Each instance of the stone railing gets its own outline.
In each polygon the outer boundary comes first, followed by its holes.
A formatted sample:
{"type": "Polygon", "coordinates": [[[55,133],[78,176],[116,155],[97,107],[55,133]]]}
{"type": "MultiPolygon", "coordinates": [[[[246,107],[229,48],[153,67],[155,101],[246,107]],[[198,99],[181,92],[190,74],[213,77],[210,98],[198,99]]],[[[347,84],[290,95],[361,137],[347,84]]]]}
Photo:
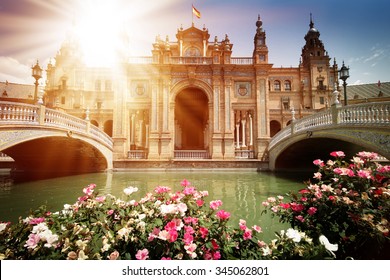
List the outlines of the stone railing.
{"type": "MultiPolygon", "coordinates": [[[[214,63],[212,57],[194,56],[171,56],[163,59],[163,64],[181,64],[210,65],[214,63]]],[[[143,57],[129,57],[127,61],[131,64],[157,64],[161,62],[158,59],[156,60],[152,57],[141,56],[143,57]]],[[[231,57],[230,60],[225,61],[224,64],[247,65],[251,65],[255,63],[252,57],[231,57]]],[[[218,61],[217,64],[221,64],[218,61]]]]}
{"type": "Polygon", "coordinates": [[[174,153],[174,158],[177,159],[210,159],[210,155],[208,151],[206,150],[175,150],[174,153]]]}
{"type": "Polygon", "coordinates": [[[252,65],[253,63],[253,58],[251,57],[232,57],[230,62],[232,63],[230,64],[245,65],[252,65]]]}
{"type": "Polygon", "coordinates": [[[28,126],[33,125],[38,125],[50,127],[61,128],[68,131],[68,136],[70,136],[74,133],[77,133],[88,136],[96,141],[100,142],[112,149],[113,145],[112,139],[105,133],[95,126],[86,121],[73,116],[53,109],[49,109],[42,105],[33,105],[21,103],[0,101],[0,125],[24,125],[28,126]]]}
{"type": "Polygon", "coordinates": [[[0,153],[0,161],[5,162],[14,161],[13,158],[8,156],[8,155],[1,152],[0,153]]]}
{"type": "Polygon", "coordinates": [[[242,159],[253,159],[255,158],[255,154],[253,150],[235,150],[235,158],[242,159]]]}
{"type": "Polygon", "coordinates": [[[147,151],[145,150],[132,150],[128,151],[128,159],[147,159],[147,151]]]}
{"type": "Polygon", "coordinates": [[[291,124],[277,133],[270,141],[268,149],[272,149],[275,145],[286,138],[291,136],[297,133],[301,133],[305,131],[332,126],[344,125],[357,126],[373,125],[380,126],[385,126],[390,125],[390,102],[364,103],[341,107],[337,106],[333,106],[328,110],[297,120],[293,120],[291,124]]]}

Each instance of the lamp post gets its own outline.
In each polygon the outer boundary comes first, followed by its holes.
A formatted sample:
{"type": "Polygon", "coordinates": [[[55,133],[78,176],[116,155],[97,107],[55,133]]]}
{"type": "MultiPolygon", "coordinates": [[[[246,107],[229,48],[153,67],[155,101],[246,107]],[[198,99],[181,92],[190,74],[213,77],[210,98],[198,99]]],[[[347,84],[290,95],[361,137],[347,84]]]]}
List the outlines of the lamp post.
{"type": "Polygon", "coordinates": [[[34,103],[37,103],[38,99],[38,88],[39,82],[38,82],[41,77],[42,79],[42,73],[43,69],[39,66],[38,59],[35,65],[31,68],[32,70],[32,77],[34,77],[35,81],[34,101],[34,103]]]}
{"type": "Polygon", "coordinates": [[[347,97],[346,88],[347,84],[346,81],[349,77],[349,67],[346,67],[343,60],[343,64],[340,70],[339,71],[339,77],[342,81],[343,79],[344,95],[344,104],[346,107],[347,103],[347,97]]]}

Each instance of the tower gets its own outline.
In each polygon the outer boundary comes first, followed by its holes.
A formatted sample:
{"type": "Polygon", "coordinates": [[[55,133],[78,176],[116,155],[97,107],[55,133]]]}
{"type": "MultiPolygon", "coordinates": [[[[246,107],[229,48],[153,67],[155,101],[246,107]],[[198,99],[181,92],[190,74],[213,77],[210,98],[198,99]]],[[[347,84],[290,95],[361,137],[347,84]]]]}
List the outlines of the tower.
{"type": "Polygon", "coordinates": [[[320,38],[320,33],[314,26],[312,15],[310,13],[310,20],[309,29],[304,38],[306,43],[302,49],[300,69],[303,97],[302,103],[303,107],[311,109],[317,109],[325,107],[329,104],[330,95],[333,88],[334,80],[334,67],[330,67],[330,59],[323,43],[320,38]]]}
{"type": "Polygon", "coordinates": [[[268,62],[268,48],[266,44],[266,33],[263,29],[262,26],[262,22],[260,18],[260,15],[258,15],[258,19],[256,23],[257,29],[256,28],[256,33],[254,37],[254,45],[253,58],[256,64],[260,63],[264,63],[267,64],[268,62]]]}

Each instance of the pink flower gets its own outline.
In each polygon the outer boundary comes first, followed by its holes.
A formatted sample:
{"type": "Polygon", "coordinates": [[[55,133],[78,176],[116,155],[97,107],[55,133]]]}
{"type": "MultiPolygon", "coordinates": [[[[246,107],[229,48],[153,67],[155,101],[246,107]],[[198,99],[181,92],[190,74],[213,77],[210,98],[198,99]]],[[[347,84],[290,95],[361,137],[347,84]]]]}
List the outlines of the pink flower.
{"type": "Polygon", "coordinates": [[[41,217],[39,218],[33,218],[29,220],[29,224],[32,225],[40,224],[41,223],[45,221],[45,218],[41,217]]]}
{"type": "Polygon", "coordinates": [[[317,159],[313,161],[313,164],[317,166],[322,167],[324,166],[324,162],[321,160],[319,159],[317,159]]]}
{"type": "Polygon", "coordinates": [[[185,187],[183,191],[183,194],[186,195],[193,195],[195,192],[195,188],[193,187],[185,187]]]}
{"type": "Polygon", "coordinates": [[[85,196],[79,197],[78,200],[80,202],[82,202],[88,199],[88,197],[86,194],[85,196]]]}
{"type": "Polygon", "coordinates": [[[136,259],[139,260],[145,260],[149,258],[148,253],[149,255],[149,253],[148,249],[144,249],[142,250],[138,250],[138,251],[136,255],[136,259]]]}
{"type": "Polygon", "coordinates": [[[95,198],[96,201],[101,203],[105,201],[106,197],[104,196],[100,196],[95,198]]]}
{"type": "Polygon", "coordinates": [[[181,181],[181,186],[186,187],[190,186],[191,184],[188,180],[184,179],[185,180],[181,181]]]}
{"type": "Polygon", "coordinates": [[[160,229],[155,227],[151,233],[149,233],[148,240],[150,242],[154,240],[155,238],[159,237],[160,229]]]}
{"type": "Polygon", "coordinates": [[[252,230],[248,229],[247,228],[244,232],[243,237],[244,240],[247,240],[252,238],[252,230]]]}
{"type": "Polygon", "coordinates": [[[172,230],[170,231],[169,232],[169,237],[168,241],[172,243],[176,241],[178,237],[178,232],[176,230],[172,230]]]}
{"type": "Polygon", "coordinates": [[[221,255],[219,251],[217,251],[213,253],[212,256],[213,260],[219,260],[221,257],[221,255]]]}
{"type": "Polygon", "coordinates": [[[294,218],[301,222],[305,222],[303,221],[305,220],[302,215],[299,215],[294,218]]]}
{"type": "Polygon", "coordinates": [[[173,260],[169,257],[162,257],[161,260],[173,260]]]}
{"type": "Polygon", "coordinates": [[[378,158],[378,154],[373,152],[368,152],[362,151],[357,154],[360,158],[365,159],[369,159],[371,160],[376,159],[378,158]]]}
{"type": "Polygon", "coordinates": [[[172,230],[176,231],[177,230],[176,223],[175,221],[171,221],[169,222],[165,225],[164,229],[168,231],[168,232],[172,230]]]}
{"type": "Polygon", "coordinates": [[[298,204],[294,202],[292,202],[291,204],[290,202],[291,209],[296,212],[299,212],[303,210],[304,208],[305,207],[301,204],[298,204]]]}
{"type": "Polygon", "coordinates": [[[220,220],[228,220],[230,218],[231,214],[228,212],[224,210],[221,210],[217,212],[216,215],[220,220]]]}
{"type": "Polygon", "coordinates": [[[29,249],[34,249],[37,245],[40,240],[40,236],[37,234],[31,233],[28,238],[30,238],[25,242],[27,243],[23,246],[26,247],[29,249]]]}
{"type": "Polygon", "coordinates": [[[322,174],[320,172],[316,172],[316,174],[315,172],[313,178],[320,180],[322,178],[322,174]]]}
{"type": "Polygon", "coordinates": [[[160,186],[156,187],[154,191],[158,194],[167,193],[171,191],[171,188],[164,186],[160,186]]]}
{"type": "Polygon", "coordinates": [[[204,227],[200,227],[199,232],[200,230],[201,236],[204,240],[207,236],[208,234],[208,229],[204,227]]]}
{"type": "Polygon", "coordinates": [[[310,207],[307,212],[308,212],[308,214],[312,216],[313,215],[317,212],[317,208],[315,207],[310,207]]]}
{"type": "Polygon", "coordinates": [[[185,233],[187,233],[191,234],[195,233],[195,229],[194,231],[193,227],[189,226],[184,226],[185,233]]]}
{"type": "Polygon", "coordinates": [[[114,212],[115,211],[111,209],[107,211],[107,215],[112,215],[114,212]]]}
{"type": "Polygon", "coordinates": [[[241,219],[240,218],[239,225],[240,229],[242,230],[246,230],[247,229],[246,222],[245,220],[241,219]]]}
{"type": "Polygon", "coordinates": [[[199,199],[195,201],[197,202],[196,203],[198,206],[199,207],[203,206],[204,202],[204,200],[199,199]]]}
{"type": "Polygon", "coordinates": [[[339,158],[345,157],[345,155],[343,151],[334,151],[330,153],[331,156],[336,157],[341,157],[339,158]]]}
{"type": "Polygon", "coordinates": [[[185,233],[183,237],[183,240],[184,244],[191,244],[194,240],[194,238],[192,234],[190,233],[185,233]]]}
{"type": "Polygon", "coordinates": [[[260,226],[256,225],[255,225],[251,228],[254,230],[258,233],[261,233],[262,232],[262,228],[260,226]]]}
{"type": "Polygon", "coordinates": [[[280,203],[279,205],[284,209],[289,209],[290,208],[290,204],[288,203],[280,203]]]}
{"type": "Polygon", "coordinates": [[[333,171],[334,173],[339,175],[344,176],[354,177],[354,173],[351,169],[347,168],[335,168],[333,171]]]}
{"type": "Polygon", "coordinates": [[[89,187],[84,188],[83,191],[85,194],[89,196],[92,195],[93,192],[95,187],[97,186],[95,184],[91,184],[89,185],[87,186],[89,187]]]}
{"type": "Polygon", "coordinates": [[[212,210],[216,210],[217,209],[222,205],[222,201],[220,200],[215,200],[210,202],[210,207],[212,210]]]}
{"type": "Polygon", "coordinates": [[[371,172],[366,170],[358,170],[357,173],[358,177],[366,179],[370,179],[371,177],[371,172]]]}

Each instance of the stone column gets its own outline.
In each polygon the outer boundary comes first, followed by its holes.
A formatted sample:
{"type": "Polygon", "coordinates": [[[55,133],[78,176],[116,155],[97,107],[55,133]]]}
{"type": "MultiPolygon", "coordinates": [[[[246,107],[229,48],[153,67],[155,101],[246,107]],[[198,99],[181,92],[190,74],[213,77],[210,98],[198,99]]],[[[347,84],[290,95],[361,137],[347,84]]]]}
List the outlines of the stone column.
{"type": "Polygon", "coordinates": [[[238,123],[236,123],[236,147],[234,148],[239,149],[240,149],[239,134],[240,136],[240,124],[238,123]]]}
{"type": "Polygon", "coordinates": [[[113,118],[113,143],[114,141],[113,150],[113,160],[127,158],[127,152],[129,147],[129,143],[127,137],[129,123],[128,122],[128,113],[126,109],[126,98],[127,86],[126,84],[127,78],[123,70],[124,69],[116,69],[115,77],[118,77],[115,81],[114,88],[114,95],[113,118]]]}
{"type": "Polygon", "coordinates": [[[241,147],[247,147],[246,144],[246,132],[245,128],[246,124],[246,120],[244,119],[241,120],[242,136],[242,143],[241,147]]]}
{"type": "Polygon", "coordinates": [[[269,123],[268,100],[267,90],[266,85],[266,79],[262,77],[258,77],[256,80],[256,94],[257,116],[257,132],[258,132],[256,145],[257,149],[257,159],[261,159],[265,157],[270,137],[269,136],[269,128],[268,130],[269,123]]]}
{"type": "Polygon", "coordinates": [[[158,106],[158,89],[159,91],[158,83],[157,81],[153,81],[152,85],[151,100],[151,122],[150,126],[149,143],[149,153],[148,158],[151,159],[159,159],[160,155],[160,137],[158,129],[158,115],[159,111],[158,106]]]}
{"type": "Polygon", "coordinates": [[[253,121],[252,116],[253,115],[249,114],[249,137],[250,135],[249,139],[250,137],[249,141],[249,145],[252,149],[253,145],[253,121]]]}

